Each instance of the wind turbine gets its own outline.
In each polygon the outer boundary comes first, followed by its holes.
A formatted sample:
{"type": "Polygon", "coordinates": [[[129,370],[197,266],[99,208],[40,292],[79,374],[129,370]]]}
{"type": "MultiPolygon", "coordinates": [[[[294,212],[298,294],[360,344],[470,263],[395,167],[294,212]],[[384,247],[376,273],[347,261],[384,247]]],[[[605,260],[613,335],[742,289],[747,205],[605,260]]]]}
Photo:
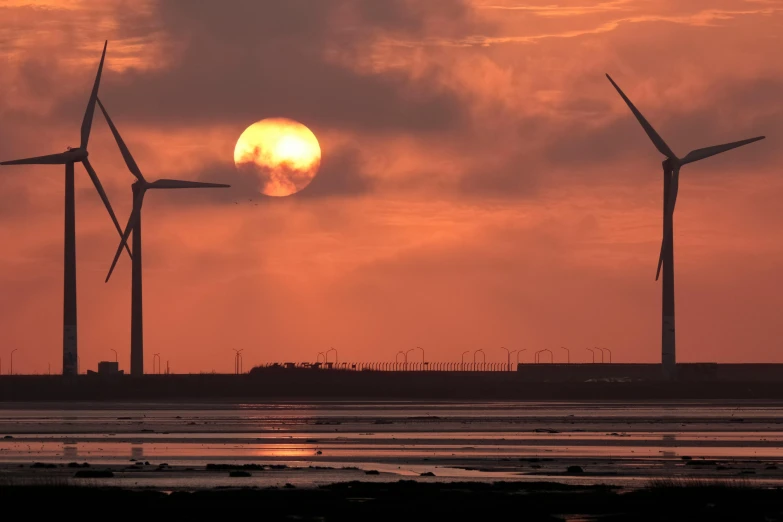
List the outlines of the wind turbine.
{"type": "Polygon", "coordinates": [[[165,179],[149,182],[145,179],[101,101],[98,98],[98,103],[113,134],[129,170],[138,179],[132,184],[133,200],[133,207],[119,246],[106,279],[108,283],[123,248],[127,248],[127,241],[131,231],[133,232],[132,281],[131,353],[131,375],[143,375],[143,320],[142,297],[142,266],[141,213],[144,196],[147,190],[152,189],[220,188],[226,188],[230,185],[165,179]]]}
{"type": "Polygon", "coordinates": [[[107,45],[106,40],[94,83],[81,126],[81,139],[79,147],[75,148],[68,147],[66,152],[30,158],[1,162],[0,165],[65,165],[65,219],[64,242],[64,301],[63,324],[63,375],[76,375],[78,355],[77,334],[76,262],[75,247],[75,211],[74,164],[78,162],[83,164],[104,204],[120,236],[122,231],[101,183],[89,161],[87,148],[107,45]]]}
{"type": "Polygon", "coordinates": [[[658,151],[667,158],[662,162],[664,176],[663,237],[656,274],[657,282],[663,265],[662,304],[662,363],[665,374],[670,377],[674,375],[676,361],[675,344],[674,260],[673,251],[673,215],[678,192],[679,173],[682,166],[764,139],[764,135],[735,142],[692,150],[685,156],[681,158],[675,154],[608,74],[609,80],[633,113],[658,151]]]}

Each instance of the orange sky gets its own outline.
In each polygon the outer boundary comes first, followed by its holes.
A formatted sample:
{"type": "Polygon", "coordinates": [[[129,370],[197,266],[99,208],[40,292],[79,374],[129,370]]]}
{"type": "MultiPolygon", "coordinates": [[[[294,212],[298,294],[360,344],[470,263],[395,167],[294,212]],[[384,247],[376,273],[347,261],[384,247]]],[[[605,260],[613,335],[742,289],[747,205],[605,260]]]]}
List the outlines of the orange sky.
{"type": "MultiPolygon", "coordinates": [[[[243,348],[245,369],[259,362],[314,360],[317,352],[336,346],[341,360],[393,361],[395,352],[422,345],[429,360],[458,360],[463,350],[484,348],[488,361],[506,360],[500,346],[526,349],[525,362],[540,348],[571,347],[572,361],[588,361],[587,346],[609,346],[618,362],[660,361],[660,284],[653,281],[661,234],[661,158],[603,74],[609,72],[679,155],[703,146],[765,134],[768,140],[684,168],[675,218],[678,356],[680,361],[783,361],[783,291],[783,183],[779,137],[783,128],[783,71],[780,67],[783,2],[774,0],[612,1],[433,0],[141,1],[130,2],[5,0],[0,7],[0,159],[55,153],[78,144],[79,127],[104,38],[110,40],[100,95],[146,176],[233,183],[233,189],[210,193],[149,193],[144,210],[145,368],[151,372],[154,352],[176,372],[233,371],[233,348],[243,348]],[[315,131],[323,151],[322,171],[304,192],[285,199],[263,198],[233,169],[232,152],[240,133],[255,120],[279,116],[297,119],[315,131]]],[[[61,166],[4,167],[0,173],[0,354],[5,372],[12,348],[17,372],[61,371],[63,183],[61,166]]],[[[80,370],[119,354],[121,368],[129,369],[130,263],[124,256],[109,284],[103,282],[118,239],[84,169],[77,165],[77,240],[80,370]]],[[[123,224],[130,210],[132,180],[99,112],[90,142],[91,159],[123,224]]]]}

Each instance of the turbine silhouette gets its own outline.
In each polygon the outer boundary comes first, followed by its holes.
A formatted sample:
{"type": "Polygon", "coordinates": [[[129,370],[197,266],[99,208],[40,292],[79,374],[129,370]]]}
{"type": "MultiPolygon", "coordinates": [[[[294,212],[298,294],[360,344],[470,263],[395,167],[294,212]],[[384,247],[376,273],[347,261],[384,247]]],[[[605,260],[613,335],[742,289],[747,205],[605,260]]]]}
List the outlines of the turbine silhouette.
{"type": "Polygon", "coordinates": [[[664,178],[663,237],[656,273],[656,281],[663,267],[662,304],[662,363],[665,371],[669,376],[673,375],[676,363],[675,340],[674,272],[673,259],[673,214],[678,193],[679,173],[682,166],[764,139],[764,135],[735,142],[696,149],[681,158],[676,155],[607,73],[608,79],[628,106],[658,151],[667,158],[662,162],[664,178]]]}
{"type": "Polygon", "coordinates": [[[147,190],[154,189],[216,188],[226,188],[230,185],[165,179],[149,182],[145,179],[101,101],[98,98],[98,103],[104,115],[129,170],[138,179],[132,184],[133,200],[133,208],[119,245],[106,278],[108,283],[124,247],[127,248],[127,240],[133,231],[132,282],[131,354],[131,375],[143,375],[143,319],[142,296],[142,252],[141,229],[141,213],[144,197],[147,190]]]}
{"type": "Polygon", "coordinates": [[[68,147],[66,152],[36,157],[0,162],[0,165],[65,165],[65,219],[64,242],[64,300],[63,323],[63,375],[74,375],[78,373],[77,312],[76,287],[75,226],[74,163],[82,163],[102,200],[119,234],[123,234],[107,196],[95,171],[89,161],[87,149],[107,45],[106,40],[94,83],[82,122],[80,145],[76,148],[68,147]]]}

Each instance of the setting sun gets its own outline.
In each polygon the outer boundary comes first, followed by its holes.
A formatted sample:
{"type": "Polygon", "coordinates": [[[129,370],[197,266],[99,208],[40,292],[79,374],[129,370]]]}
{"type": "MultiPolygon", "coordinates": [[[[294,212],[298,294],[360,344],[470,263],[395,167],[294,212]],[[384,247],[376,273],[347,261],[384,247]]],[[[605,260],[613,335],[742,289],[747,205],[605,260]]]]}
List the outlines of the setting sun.
{"type": "Polygon", "coordinates": [[[244,131],[237,142],[234,153],[234,161],[237,169],[254,173],[259,179],[259,191],[270,196],[288,196],[305,188],[315,176],[320,165],[321,150],[315,135],[305,126],[293,120],[282,118],[269,118],[255,123],[244,131]]]}

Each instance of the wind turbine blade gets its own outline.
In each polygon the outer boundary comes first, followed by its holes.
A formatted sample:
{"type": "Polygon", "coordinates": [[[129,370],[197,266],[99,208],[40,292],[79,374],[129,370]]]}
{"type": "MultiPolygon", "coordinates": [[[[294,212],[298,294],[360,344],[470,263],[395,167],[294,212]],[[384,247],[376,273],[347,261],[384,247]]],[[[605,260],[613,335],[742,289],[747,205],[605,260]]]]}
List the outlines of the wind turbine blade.
{"type": "Polygon", "coordinates": [[[119,259],[123,248],[127,246],[127,241],[139,218],[144,195],[144,189],[138,193],[138,196],[134,198],[133,208],[131,213],[120,243],[114,257],[109,271],[104,282],[108,282],[119,259]]]}
{"type": "Polygon", "coordinates": [[[97,101],[104,115],[129,170],[135,177],[141,181],[144,181],[143,175],[138,167],[129,150],[125,144],[118,131],[101,101],[98,98],[97,101]]]}
{"type": "Polygon", "coordinates": [[[764,136],[760,136],[744,140],[720,145],[702,148],[691,151],[683,158],[681,163],[685,164],[701,160],[748,144],[764,139],[764,136]]]}
{"type": "Polygon", "coordinates": [[[187,181],[165,179],[161,179],[154,182],[149,185],[150,188],[165,189],[175,189],[198,188],[229,188],[231,185],[222,184],[187,181]]]}
{"type": "Polygon", "coordinates": [[[608,74],[606,74],[607,77],[633,113],[659,152],[671,159],[676,159],[676,155],[674,153],[641,113],[608,74]]]}
{"type": "Polygon", "coordinates": [[[89,138],[99,87],[107,46],[107,42],[106,40],[93,87],[84,116],[81,131],[81,148],[86,150],[89,138]]]}
{"type": "MultiPolygon", "coordinates": [[[[112,208],[108,198],[96,173],[86,157],[82,162],[89,175],[109,214],[121,238],[123,236],[123,232],[112,208]]],[[[131,258],[132,258],[130,249],[126,243],[125,248],[131,258]]]]}
{"type": "MultiPolygon", "coordinates": [[[[679,166],[675,166],[672,171],[672,177],[670,183],[670,188],[666,211],[666,212],[670,214],[670,219],[673,219],[673,215],[677,197],[678,194],[679,166]]],[[[665,228],[660,252],[656,276],[656,282],[659,278],[662,266],[665,247],[668,237],[666,229],[665,228]]]]}
{"type": "Polygon", "coordinates": [[[57,154],[47,155],[43,156],[0,162],[0,165],[13,165],[36,164],[65,164],[72,160],[70,158],[66,153],[59,153],[57,154]]]}

